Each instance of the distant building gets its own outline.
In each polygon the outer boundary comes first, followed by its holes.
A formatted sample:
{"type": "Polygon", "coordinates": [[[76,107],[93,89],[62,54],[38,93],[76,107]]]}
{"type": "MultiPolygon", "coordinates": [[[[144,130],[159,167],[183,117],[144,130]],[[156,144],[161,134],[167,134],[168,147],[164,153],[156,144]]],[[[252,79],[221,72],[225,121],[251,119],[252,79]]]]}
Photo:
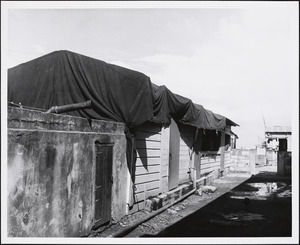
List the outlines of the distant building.
{"type": "Polygon", "coordinates": [[[291,132],[291,127],[289,126],[276,126],[272,127],[265,127],[265,136],[267,145],[267,149],[271,149],[277,151],[291,151],[292,147],[291,132]]]}
{"type": "Polygon", "coordinates": [[[292,137],[291,126],[275,126],[273,127],[265,127],[266,151],[267,162],[270,164],[277,164],[278,174],[282,175],[290,173],[291,169],[291,160],[292,142],[291,135],[292,137]]]}

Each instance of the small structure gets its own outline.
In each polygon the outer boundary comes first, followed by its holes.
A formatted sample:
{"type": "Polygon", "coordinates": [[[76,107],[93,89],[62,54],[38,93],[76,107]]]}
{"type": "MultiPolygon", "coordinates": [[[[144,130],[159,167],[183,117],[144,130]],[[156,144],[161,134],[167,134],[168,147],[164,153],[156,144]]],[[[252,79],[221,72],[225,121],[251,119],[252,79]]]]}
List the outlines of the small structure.
{"type": "Polygon", "coordinates": [[[39,237],[84,236],[90,233],[91,229],[108,222],[120,220],[126,213],[126,189],[127,169],[125,155],[126,142],[123,123],[94,120],[88,121],[83,118],[65,115],[60,115],[25,109],[9,107],[8,112],[8,208],[8,236],[26,237],[31,236],[39,237]]]}
{"type": "Polygon", "coordinates": [[[266,154],[268,163],[277,164],[277,173],[280,175],[284,175],[291,174],[291,160],[292,140],[291,136],[292,134],[290,126],[275,126],[273,127],[265,127],[266,149],[266,154]]]}

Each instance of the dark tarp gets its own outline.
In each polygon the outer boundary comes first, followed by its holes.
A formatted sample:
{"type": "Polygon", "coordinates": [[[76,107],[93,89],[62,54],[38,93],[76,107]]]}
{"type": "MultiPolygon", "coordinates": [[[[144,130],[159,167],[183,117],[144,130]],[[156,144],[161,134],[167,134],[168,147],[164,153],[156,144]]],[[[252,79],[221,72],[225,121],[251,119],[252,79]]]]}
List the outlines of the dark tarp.
{"type": "Polygon", "coordinates": [[[178,123],[191,126],[198,128],[220,130],[224,130],[228,126],[239,126],[230,120],[223,116],[206,109],[201,105],[195,104],[189,99],[173,93],[165,86],[158,86],[153,83],[153,91],[154,95],[153,110],[154,117],[152,119],[153,122],[157,122],[168,125],[170,124],[171,117],[178,123]]]}
{"type": "MultiPolygon", "coordinates": [[[[69,112],[67,114],[86,118],[122,122],[126,124],[125,134],[127,139],[126,154],[128,167],[132,174],[132,180],[134,184],[134,178],[132,170],[135,163],[136,153],[133,136],[134,129],[147,121],[151,121],[165,125],[169,125],[172,117],[180,126],[188,125],[192,134],[198,128],[212,130],[224,130],[228,125],[237,127],[235,123],[225,117],[206,110],[203,106],[195,104],[189,99],[172,93],[167,87],[152,84],[149,77],[141,73],[68,51],[56,51],[8,70],[8,102],[20,103],[24,106],[46,110],[54,106],[66,105],[91,100],[92,108],[69,112]]],[[[212,133],[206,136],[211,139],[217,136],[212,133]]],[[[191,145],[195,142],[193,138],[191,145]]]]}
{"type": "Polygon", "coordinates": [[[151,121],[160,123],[164,125],[169,125],[172,117],[179,124],[187,125],[198,128],[217,130],[224,130],[227,125],[236,126],[238,125],[225,117],[206,110],[203,106],[195,104],[189,99],[173,93],[164,86],[158,86],[152,83],[149,77],[141,73],[68,51],[57,51],[20,65],[19,65],[8,70],[8,101],[35,108],[48,109],[53,106],[57,106],[82,102],[92,100],[92,109],[85,109],[69,112],[66,114],[92,119],[96,119],[122,122],[126,124],[127,150],[127,157],[129,165],[136,152],[132,148],[132,137],[131,132],[137,127],[147,121],[151,121]]]}
{"type": "Polygon", "coordinates": [[[152,84],[147,76],[141,73],[134,71],[81,55],[66,51],[57,51],[15,67],[8,70],[8,100],[27,106],[45,109],[49,109],[53,106],[57,106],[81,102],[88,100],[92,100],[92,109],[87,109],[70,112],[68,114],[87,118],[107,120],[125,123],[129,129],[133,128],[152,118],[153,114],[152,103],[152,84]]]}
{"type": "Polygon", "coordinates": [[[68,114],[87,118],[123,122],[131,130],[147,121],[152,121],[161,123],[165,125],[170,125],[171,116],[176,122],[192,126],[199,128],[221,130],[228,125],[237,126],[234,122],[225,117],[212,112],[199,105],[195,104],[189,99],[173,93],[169,89],[164,86],[158,86],[152,83],[149,77],[139,72],[128,69],[68,51],[57,51],[12,68],[8,70],[8,100],[11,102],[20,103],[25,106],[46,109],[56,106],[82,102],[88,100],[92,100],[92,109],[86,109],[70,112],[68,114]]]}
{"type": "Polygon", "coordinates": [[[126,156],[129,169],[135,155],[132,138],[130,130],[140,125],[153,117],[152,100],[152,86],[149,77],[141,73],[124,68],[68,51],[57,51],[7,70],[8,72],[8,101],[18,103],[35,108],[48,109],[53,106],[57,106],[76,103],[91,100],[92,104],[92,109],[86,109],[69,112],[66,114],[92,119],[96,119],[113,121],[125,123],[127,127],[125,132],[127,139],[126,156]]]}

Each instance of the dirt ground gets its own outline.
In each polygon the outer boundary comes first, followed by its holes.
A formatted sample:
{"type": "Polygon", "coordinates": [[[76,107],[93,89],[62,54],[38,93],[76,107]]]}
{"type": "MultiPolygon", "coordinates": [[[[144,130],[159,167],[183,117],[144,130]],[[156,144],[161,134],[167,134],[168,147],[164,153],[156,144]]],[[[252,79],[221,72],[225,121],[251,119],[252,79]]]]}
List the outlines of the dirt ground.
{"type": "MultiPolygon", "coordinates": [[[[214,192],[201,193],[197,192],[154,217],[127,234],[125,237],[256,237],[291,236],[291,187],[290,178],[277,176],[275,166],[269,166],[257,169],[258,174],[251,176],[249,174],[237,173],[231,173],[221,178],[215,180],[210,185],[217,188],[214,192]]],[[[150,215],[146,212],[142,211],[125,217],[118,223],[107,227],[103,227],[91,233],[90,237],[106,237],[113,234],[118,231],[126,229],[148,215],[150,215]]]]}
{"type": "MultiPolygon", "coordinates": [[[[154,235],[180,220],[185,217],[203,207],[225,193],[229,191],[247,179],[250,178],[250,174],[236,173],[232,173],[214,181],[211,185],[217,187],[216,191],[212,193],[202,193],[202,195],[194,194],[190,196],[184,200],[174,205],[168,209],[156,216],[152,219],[138,226],[133,232],[129,233],[126,237],[137,237],[142,236],[146,234],[154,235]]],[[[145,211],[141,211],[130,215],[126,216],[119,222],[108,227],[102,227],[95,231],[91,233],[90,237],[106,237],[116,232],[126,228],[134,224],[150,214],[152,214],[145,211]]]]}

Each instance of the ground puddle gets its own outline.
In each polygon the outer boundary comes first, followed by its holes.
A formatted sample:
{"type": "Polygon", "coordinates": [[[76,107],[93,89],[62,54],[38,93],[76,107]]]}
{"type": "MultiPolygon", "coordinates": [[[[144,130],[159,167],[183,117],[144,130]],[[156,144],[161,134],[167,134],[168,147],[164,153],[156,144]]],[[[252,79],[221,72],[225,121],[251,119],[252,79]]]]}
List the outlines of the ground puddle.
{"type": "Polygon", "coordinates": [[[289,190],[282,191],[288,186],[284,183],[280,182],[268,182],[266,183],[248,183],[243,186],[242,189],[230,192],[230,198],[237,199],[243,199],[247,198],[253,200],[266,200],[270,198],[275,196],[280,197],[288,197],[288,195],[291,195],[291,191],[289,190]]]}

